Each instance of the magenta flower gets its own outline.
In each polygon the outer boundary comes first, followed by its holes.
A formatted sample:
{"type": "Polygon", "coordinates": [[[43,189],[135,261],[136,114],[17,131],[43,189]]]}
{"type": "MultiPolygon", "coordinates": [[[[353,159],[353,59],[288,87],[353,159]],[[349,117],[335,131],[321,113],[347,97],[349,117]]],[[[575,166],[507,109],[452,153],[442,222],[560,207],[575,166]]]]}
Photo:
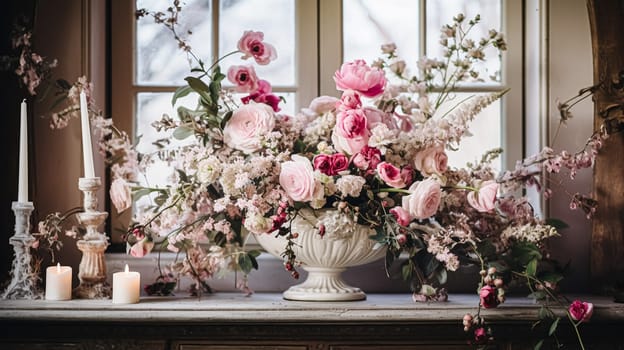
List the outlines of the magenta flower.
{"type": "Polygon", "coordinates": [[[593,313],[593,303],[583,302],[579,300],[574,300],[570,305],[568,310],[572,318],[577,321],[585,322],[589,321],[593,313]]]}
{"type": "Polygon", "coordinates": [[[485,344],[487,341],[487,333],[485,329],[486,328],[480,327],[474,330],[474,342],[477,344],[485,344]]]}
{"type": "Polygon", "coordinates": [[[481,306],[485,308],[495,308],[498,306],[499,302],[496,289],[492,286],[488,285],[484,285],[486,286],[482,287],[479,294],[480,298],[481,306]]]}
{"type": "Polygon", "coordinates": [[[270,44],[263,42],[264,36],[263,32],[245,31],[238,43],[238,49],[244,53],[243,60],[252,56],[259,65],[266,65],[277,58],[276,49],[270,44]]]}

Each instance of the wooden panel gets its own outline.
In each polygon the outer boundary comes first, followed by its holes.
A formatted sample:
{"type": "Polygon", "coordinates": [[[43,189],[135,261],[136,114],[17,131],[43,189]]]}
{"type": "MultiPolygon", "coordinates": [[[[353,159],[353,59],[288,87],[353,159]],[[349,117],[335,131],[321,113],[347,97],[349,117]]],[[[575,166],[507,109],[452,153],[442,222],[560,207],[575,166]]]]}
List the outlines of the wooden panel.
{"type": "MultiPolygon", "coordinates": [[[[624,164],[624,134],[620,131],[607,139],[596,161],[594,173],[594,195],[599,202],[599,206],[593,222],[591,253],[591,268],[592,286],[596,289],[618,283],[624,283],[624,178],[623,174],[624,164]]],[[[591,30],[594,67],[594,83],[604,82],[594,95],[595,109],[594,124],[597,129],[604,121],[602,112],[610,106],[617,105],[621,107],[624,102],[623,78],[620,72],[624,71],[624,38],[622,34],[621,26],[624,21],[624,1],[611,1],[587,0],[591,30]]],[[[618,118],[623,121],[621,108],[606,116],[618,118]]]]}

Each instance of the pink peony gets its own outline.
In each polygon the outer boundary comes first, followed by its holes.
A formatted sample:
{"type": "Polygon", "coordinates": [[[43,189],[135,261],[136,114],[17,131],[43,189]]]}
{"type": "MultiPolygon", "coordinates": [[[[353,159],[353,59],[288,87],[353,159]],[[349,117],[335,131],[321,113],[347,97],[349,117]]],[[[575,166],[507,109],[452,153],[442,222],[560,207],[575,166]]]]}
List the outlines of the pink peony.
{"type": "Polygon", "coordinates": [[[266,65],[271,61],[277,59],[277,54],[275,48],[270,44],[263,42],[264,36],[263,32],[245,31],[238,43],[238,50],[244,53],[243,60],[252,56],[259,65],[266,65]]]}
{"type": "Polygon", "coordinates": [[[468,193],[467,198],[469,204],[474,208],[480,212],[489,212],[493,210],[495,206],[495,202],[498,189],[499,185],[495,181],[491,180],[483,182],[478,192],[471,191],[473,192],[468,193]]]}
{"type": "Polygon", "coordinates": [[[406,186],[404,179],[401,175],[401,170],[397,167],[390,163],[386,162],[382,162],[378,164],[378,165],[376,170],[382,180],[387,184],[392,187],[397,188],[402,188],[406,186]]]}
{"type": "Polygon", "coordinates": [[[297,155],[292,155],[292,160],[283,163],[281,169],[279,179],[280,184],[288,196],[295,201],[305,202],[313,200],[315,197],[315,188],[319,186],[315,180],[312,166],[307,158],[297,155]]]}
{"type": "Polygon", "coordinates": [[[414,160],[414,165],[416,169],[420,171],[423,176],[429,176],[433,174],[442,175],[447,169],[448,158],[444,150],[444,147],[440,145],[432,147],[428,148],[417,153],[414,160]]]}
{"type": "Polygon", "coordinates": [[[223,138],[225,143],[232,148],[242,151],[247,154],[249,154],[262,148],[262,138],[272,131],[275,126],[275,116],[272,109],[268,106],[264,104],[247,104],[234,111],[231,118],[228,122],[223,131],[223,138]]]}
{"type": "Polygon", "coordinates": [[[346,138],[352,139],[358,137],[367,136],[369,132],[367,126],[367,120],[365,115],[362,110],[356,109],[348,110],[342,111],[337,114],[336,119],[335,132],[339,134],[339,136],[346,138]]]}
{"type": "Polygon", "coordinates": [[[402,207],[413,217],[417,219],[425,219],[431,217],[437,212],[441,199],[441,188],[439,183],[432,179],[427,179],[422,181],[413,183],[410,187],[409,190],[412,194],[402,197],[402,207]]]}
{"type": "Polygon", "coordinates": [[[235,90],[242,93],[249,93],[254,91],[258,89],[258,78],[256,74],[253,66],[247,65],[236,65],[232,66],[228,69],[227,76],[228,80],[233,84],[236,85],[235,90]]]}
{"type": "Polygon", "coordinates": [[[590,319],[593,313],[593,303],[583,302],[579,300],[574,300],[570,305],[568,310],[572,318],[577,321],[585,322],[589,322],[590,319]]]}
{"type": "Polygon", "coordinates": [[[393,214],[396,219],[398,224],[404,226],[408,226],[412,219],[410,213],[400,206],[397,206],[391,209],[390,208],[390,213],[393,214]]]}
{"type": "Polygon", "coordinates": [[[488,285],[484,285],[486,286],[482,287],[479,294],[480,298],[481,306],[485,308],[494,308],[498,306],[499,302],[496,289],[492,286],[488,285]]]}
{"type": "Polygon", "coordinates": [[[132,199],[131,190],[128,184],[125,180],[121,178],[117,178],[111,183],[109,192],[111,201],[115,207],[119,214],[132,206],[132,199]]]}
{"type": "Polygon", "coordinates": [[[143,257],[148,254],[150,253],[154,246],[154,242],[148,239],[148,237],[145,237],[134,244],[130,249],[130,254],[135,257],[143,257]]]}
{"type": "Polygon", "coordinates": [[[343,91],[350,90],[354,90],[367,97],[373,97],[377,96],[383,92],[386,82],[385,74],[382,69],[369,67],[364,60],[359,59],[352,62],[344,63],[339,70],[335,73],[334,78],[337,89],[343,91]]]}
{"type": "Polygon", "coordinates": [[[340,100],[336,104],[338,110],[342,111],[350,109],[357,109],[361,108],[362,104],[360,97],[358,93],[352,90],[347,90],[343,92],[340,100]]]}

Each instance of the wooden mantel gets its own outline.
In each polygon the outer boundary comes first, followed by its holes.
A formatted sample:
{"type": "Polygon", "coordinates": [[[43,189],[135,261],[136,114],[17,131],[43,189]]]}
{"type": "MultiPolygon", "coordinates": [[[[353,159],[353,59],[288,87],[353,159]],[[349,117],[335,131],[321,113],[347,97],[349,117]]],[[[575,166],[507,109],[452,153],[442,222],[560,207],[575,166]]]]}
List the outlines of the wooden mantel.
{"type": "Polygon", "coordinates": [[[594,75],[594,84],[603,83],[594,95],[595,108],[594,127],[599,128],[605,121],[605,117],[614,119],[610,126],[614,132],[605,142],[602,151],[598,156],[594,170],[594,196],[598,201],[598,209],[593,221],[591,253],[591,275],[593,288],[599,292],[601,288],[617,286],[624,289],[624,131],[624,60],[624,37],[622,27],[624,20],[624,1],[587,0],[592,40],[594,75]],[[604,112],[611,109],[610,113],[604,112]]]}
{"type": "MultiPolygon", "coordinates": [[[[143,297],[139,304],[113,305],[110,300],[81,300],[59,301],[31,300],[0,300],[0,349],[132,349],[185,350],[296,349],[300,350],[411,349],[470,349],[461,321],[466,313],[475,313],[478,300],[477,295],[450,295],[448,302],[414,303],[409,294],[369,294],[367,300],[354,302],[299,302],[283,300],[280,294],[260,293],[247,297],[239,293],[218,293],[200,298],[187,296],[167,297],[143,297]]],[[[526,297],[511,297],[497,309],[483,310],[482,315],[493,328],[499,349],[530,349],[546,330],[532,330],[532,323],[537,320],[539,307],[526,297]]],[[[586,345],[599,349],[621,349],[621,331],[624,327],[624,304],[614,304],[609,297],[580,297],[594,303],[595,309],[591,322],[581,327],[586,345]]],[[[559,340],[574,349],[577,343],[571,326],[564,319],[558,332],[559,340]]],[[[563,317],[563,310],[559,309],[558,314],[563,317]]]]}

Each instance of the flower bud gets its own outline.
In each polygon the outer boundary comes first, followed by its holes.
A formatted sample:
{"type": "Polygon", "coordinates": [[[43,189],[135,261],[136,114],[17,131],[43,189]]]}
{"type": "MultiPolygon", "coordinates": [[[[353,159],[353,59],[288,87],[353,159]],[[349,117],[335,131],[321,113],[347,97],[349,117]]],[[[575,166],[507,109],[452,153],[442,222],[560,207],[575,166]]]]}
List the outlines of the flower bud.
{"type": "Polygon", "coordinates": [[[494,281],[494,285],[498,288],[502,288],[504,284],[503,280],[499,278],[496,278],[494,281]]]}
{"type": "Polygon", "coordinates": [[[490,267],[487,272],[489,274],[487,275],[492,275],[496,274],[497,270],[495,267],[490,267]]]}

